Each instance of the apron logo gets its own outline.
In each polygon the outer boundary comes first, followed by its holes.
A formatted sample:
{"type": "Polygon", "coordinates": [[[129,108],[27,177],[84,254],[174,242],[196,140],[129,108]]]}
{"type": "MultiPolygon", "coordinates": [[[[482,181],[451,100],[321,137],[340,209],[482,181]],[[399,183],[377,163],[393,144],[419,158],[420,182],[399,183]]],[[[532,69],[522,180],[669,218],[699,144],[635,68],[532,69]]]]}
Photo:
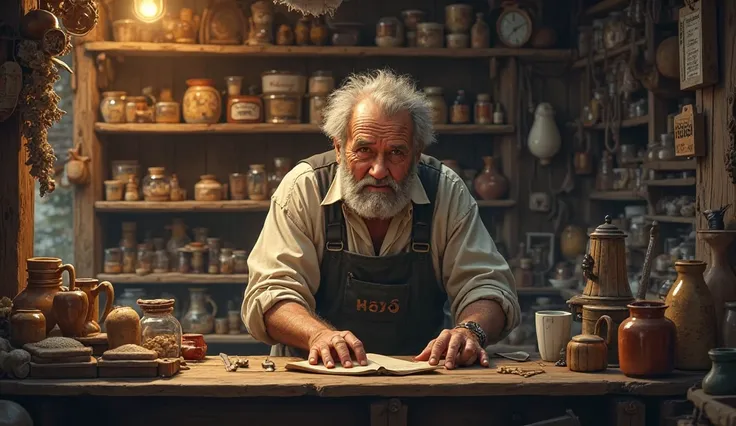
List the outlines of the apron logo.
{"type": "Polygon", "coordinates": [[[375,313],[384,313],[387,309],[389,313],[395,314],[399,312],[400,308],[399,299],[394,299],[389,303],[382,301],[369,301],[365,299],[356,299],[356,310],[359,311],[375,313]]]}

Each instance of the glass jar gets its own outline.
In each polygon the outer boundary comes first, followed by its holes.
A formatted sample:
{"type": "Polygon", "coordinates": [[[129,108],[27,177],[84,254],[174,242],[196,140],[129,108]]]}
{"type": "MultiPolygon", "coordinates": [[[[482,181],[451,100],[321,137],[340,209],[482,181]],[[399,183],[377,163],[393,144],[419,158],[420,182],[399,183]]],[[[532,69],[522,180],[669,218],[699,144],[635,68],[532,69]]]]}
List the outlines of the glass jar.
{"type": "Polygon", "coordinates": [[[233,263],[233,273],[238,274],[248,274],[248,264],[247,266],[248,255],[245,250],[233,250],[233,257],[232,255],[233,263]]]}
{"type": "Polygon", "coordinates": [[[139,275],[145,275],[151,273],[153,268],[153,253],[150,247],[146,244],[140,244],[138,247],[138,252],[135,270],[135,273],[139,275]]]}
{"type": "Polygon", "coordinates": [[[646,227],[645,218],[642,216],[636,216],[631,219],[628,237],[626,241],[630,247],[640,248],[645,247],[648,245],[649,236],[646,227]]]}
{"type": "Polygon", "coordinates": [[[137,239],[136,235],[137,231],[137,227],[136,222],[123,222],[121,227],[122,229],[122,237],[120,243],[120,248],[128,248],[135,249],[137,246],[137,239]]]}
{"type": "Polygon", "coordinates": [[[578,41],[578,57],[586,57],[591,51],[593,40],[593,26],[579,26],[578,41]]]}
{"type": "Polygon", "coordinates": [[[189,244],[189,250],[191,253],[191,267],[190,272],[199,274],[204,272],[205,265],[204,264],[204,256],[205,250],[204,244],[198,242],[194,242],[189,244]]]}
{"type": "Polygon", "coordinates": [[[661,142],[660,148],[657,154],[657,159],[663,161],[667,161],[676,159],[675,150],[675,146],[674,135],[667,133],[660,134],[661,142]]]}
{"type": "Polygon", "coordinates": [[[228,248],[223,248],[220,250],[219,261],[219,270],[221,274],[233,274],[234,261],[233,258],[233,250],[228,248]]]}
{"type": "Polygon", "coordinates": [[[143,316],[140,321],[141,329],[141,346],[158,353],[158,358],[176,358],[180,357],[181,347],[182,328],[179,321],[172,315],[175,302],[173,299],[154,299],[152,300],[139,300],[138,304],[143,311],[143,316]]]}
{"type": "Polygon", "coordinates": [[[152,105],[149,105],[149,99],[145,96],[126,96],[125,115],[125,120],[129,123],[154,123],[154,110],[152,105]]]}
{"type": "Polygon", "coordinates": [[[440,87],[425,87],[424,92],[430,104],[432,119],[432,124],[446,124],[448,117],[448,109],[443,94],[443,89],[440,87]]]}
{"type": "Polygon", "coordinates": [[[380,47],[400,47],[403,43],[403,33],[404,35],[403,24],[395,17],[383,17],[377,22],[375,44],[380,47]]]}
{"type": "Polygon", "coordinates": [[[104,273],[109,274],[118,274],[122,272],[122,250],[119,248],[108,248],[104,250],[104,273]]]}
{"type": "Polygon", "coordinates": [[[136,249],[126,247],[122,249],[122,272],[128,274],[135,273],[136,265],[136,249]]]}
{"type": "Polygon", "coordinates": [[[155,273],[168,273],[170,269],[170,260],[167,252],[165,248],[156,249],[154,254],[153,271],[155,273]]]}
{"type": "Polygon", "coordinates": [[[474,108],[474,119],[476,124],[492,124],[493,120],[492,113],[493,115],[491,100],[489,94],[482,93],[477,95],[476,102],[474,108]]]}
{"type": "Polygon", "coordinates": [[[623,21],[622,12],[618,11],[615,11],[610,13],[604,28],[604,45],[607,50],[611,50],[616,48],[625,44],[627,31],[625,23],[623,21]]]}
{"type": "Polygon", "coordinates": [[[107,92],[103,92],[100,107],[103,120],[107,123],[113,123],[117,124],[126,122],[125,107],[125,102],[126,92],[122,91],[111,91],[107,92]]]}
{"type": "Polygon", "coordinates": [[[131,177],[138,183],[140,178],[139,179],[140,171],[140,166],[138,162],[134,160],[122,160],[118,161],[112,161],[112,180],[117,180],[125,182],[129,181],[131,177]]]}
{"type": "Polygon", "coordinates": [[[600,163],[598,173],[596,177],[596,191],[609,191],[613,189],[613,181],[614,179],[612,167],[612,157],[607,151],[603,153],[600,163]]]}
{"type": "Polygon", "coordinates": [[[321,71],[315,71],[310,77],[308,83],[308,90],[310,95],[326,95],[334,90],[335,82],[331,72],[329,71],[319,70],[321,71]]]}
{"type": "Polygon", "coordinates": [[[601,19],[593,20],[592,33],[592,41],[593,53],[600,53],[604,51],[604,31],[605,21],[601,19]]]}
{"type": "Polygon", "coordinates": [[[451,108],[450,119],[451,124],[464,124],[470,122],[470,109],[466,99],[465,92],[464,90],[458,90],[456,98],[451,108]]]}
{"type": "Polygon", "coordinates": [[[291,160],[286,157],[274,157],[274,171],[268,175],[268,184],[270,196],[272,196],[285,176],[291,168],[291,160]]]}
{"type": "Polygon", "coordinates": [[[417,24],[417,46],[425,48],[442,48],[444,44],[444,25],[436,22],[423,22],[417,24]]]}
{"type": "Polygon", "coordinates": [[[310,94],[309,97],[309,120],[310,124],[321,125],[323,121],[323,109],[327,103],[327,96],[319,94],[310,94]]]}
{"type": "Polygon", "coordinates": [[[185,248],[180,248],[178,251],[177,265],[177,269],[179,273],[185,274],[191,272],[191,268],[190,263],[191,254],[189,250],[185,248]]]}
{"type": "Polygon", "coordinates": [[[168,201],[170,197],[170,193],[171,187],[169,178],[165,174],[165,167],[151,167],[147,169],[149,173],[143,180],[143,193],[145,201],[168,201]]]}
{"type": "Polygon", "coordinates": [[[192,231],[194,235],[194,241],[198,243],[202,246],[203,246],[207,243],[208,233],[208,228],[202,227],[197,227],[192,230],[192,231]]]}
{"type": "Polygon", "coordinates": [[[622,167],[629,164],[635,163],[637,159],[637,149],[636,145],[630,144],[623,144],[619,146],[618,160],[618,164],[622,167]]]}
{"type": "Polygon", "coordinates": [[[207,238],[208,258],[208,273],[213,274],[219,274],[219,258],[221,246],[221,242],[220,238],[211,237],[207,238]]]}
{"type": "Polygon", "coordinates": [[[269,196],[267,175],[265,169],[265,165],[261,164],[250,165],[247,181],[249,200],[261,201],[266,200],[269,196]]]}

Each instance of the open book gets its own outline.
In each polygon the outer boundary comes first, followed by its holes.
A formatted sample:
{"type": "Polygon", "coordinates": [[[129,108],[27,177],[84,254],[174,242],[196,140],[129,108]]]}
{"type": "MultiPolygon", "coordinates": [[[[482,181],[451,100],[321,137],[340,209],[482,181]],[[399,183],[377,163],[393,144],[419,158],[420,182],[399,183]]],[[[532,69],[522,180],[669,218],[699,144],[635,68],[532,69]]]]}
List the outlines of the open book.
{"type": "Polygon", "coordinates": [[[362,366],[356,363],[350,368],[344,368],[339,363],[333,368],[327,368],[321,363],[317,365],[310,365],[308,360],[288,363],[285,367],[287,370],[311,372],[315,373],[341,375],[393,375],[400,376],[426,372],[434,370],[442,367],[442,365],[433,366],[426,362],[418,362],[408,361],[378,354],[367,353],[368,365],[362,366]]]}

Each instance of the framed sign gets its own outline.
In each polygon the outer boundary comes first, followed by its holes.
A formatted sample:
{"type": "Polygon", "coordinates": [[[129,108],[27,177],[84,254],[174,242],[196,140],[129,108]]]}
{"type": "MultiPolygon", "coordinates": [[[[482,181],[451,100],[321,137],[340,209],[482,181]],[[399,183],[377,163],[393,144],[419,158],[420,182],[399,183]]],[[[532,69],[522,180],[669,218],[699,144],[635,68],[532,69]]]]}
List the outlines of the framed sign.
{"type": "Polygon", "coordinates": [[[684,105],[681,113],[675,116],[674,121],[675,151],[676,156],[680,157],[705,156],[705,146],[703,124],[703,115],[694,111],[694,105],[684,105]]]}
{"type": "Polygon", "coordinates": [[[680,90],[693,90],[716,84],[718,80],[718,55],[717,26],[715,8],[715,0],[685,0],[685,6],[679,9],[678,35],[679,43],[680,90]]]}

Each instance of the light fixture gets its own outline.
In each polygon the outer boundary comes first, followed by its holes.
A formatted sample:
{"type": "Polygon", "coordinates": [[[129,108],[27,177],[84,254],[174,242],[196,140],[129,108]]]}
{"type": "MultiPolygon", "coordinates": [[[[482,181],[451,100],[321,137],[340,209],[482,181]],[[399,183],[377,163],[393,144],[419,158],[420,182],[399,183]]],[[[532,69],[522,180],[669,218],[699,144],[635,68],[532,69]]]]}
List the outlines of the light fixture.
{"type": "Polygon", "coordinates": [[[134,0],[134,6],[133,11],[136,18],[140,21],[146,23],[152,23],[157,21],[162,18],[165,12],[165,0],[134,0]]]}

